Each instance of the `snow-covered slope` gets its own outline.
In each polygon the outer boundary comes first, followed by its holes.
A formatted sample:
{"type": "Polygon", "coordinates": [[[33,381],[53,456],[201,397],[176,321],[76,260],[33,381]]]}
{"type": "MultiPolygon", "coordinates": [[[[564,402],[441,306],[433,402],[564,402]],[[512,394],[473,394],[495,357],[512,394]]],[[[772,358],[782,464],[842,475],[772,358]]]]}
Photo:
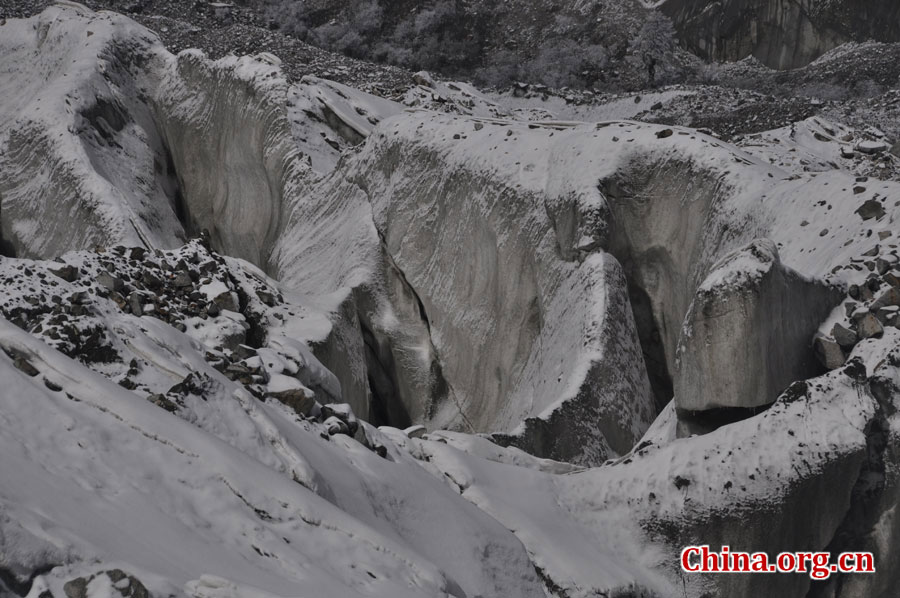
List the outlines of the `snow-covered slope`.
{"type": "MultiPolygon", "coordinates": [[[[261,404],[222,378],[219,392],[204,394],[209,413],[196,426],[138,397],[3,321],[1,346],[25,356],[40,373],[34,379],[13,368],[9,357],[0,357],[4,381],[2,499],[4,515],[4,569],[27,578],[33,571],[59,565],[46,580],[57,593],[64,580],[115,567],[135,575],[155,594],[217,595],[215,586],[239,584],[229,595],[250,595],[256,590],[282,596],[428,596],[493,594],[513,588],[517,596],[540,596],[542,591],[524,550],[507,530],[448,491],[438,481],[394,451],[388,460],[346,437],[320,437],[317,426],[304,423],[283,407],[261,404]]],[[[158,341],[161,348],[177,348],[177,338],[158,341]]]]}
{"type": "Polygon", "coordinates": [[[138,578],[154,595],[311,596],[446,596],[497,595],[510,588],[523,597],[544,595],[525,550],[511,533],[420,468],[375,429],[363,423],[355,438],[332,431],[323,407],[292,399],[291,391],[331,403],[341,391],[335,380],[291,333],[315,316],[299,305],[283,303],[271,281],[247,263],[210,254],[194,242],[176,251],[147,255],[138,250],[65,254],[63,263],[5,259],[0,264],[6,293],[0,306],[0,367],[4,464],[0,471],[0,503],[5,520],[0,538],[3,570],[21,587],[29,586],[32,575],[57,567],[44,581],[57,593],[64,581],[118,568],[138,578]]]}
{"type": "Polygon", "coordinates": [[[52,7],[33,19],[8,21],[0,30],[0,70],[0,159],[3,239],[22,256],[55,256],[69,249],[84,248],[113,241],[170,246],[182,243],[185,234],[170,205],[175,182],[151,113],[145,102],[150,64],[159,59],[162,47],[152,34],[128,19],[108,13],[94,13],[76,6],[52,7]]]}

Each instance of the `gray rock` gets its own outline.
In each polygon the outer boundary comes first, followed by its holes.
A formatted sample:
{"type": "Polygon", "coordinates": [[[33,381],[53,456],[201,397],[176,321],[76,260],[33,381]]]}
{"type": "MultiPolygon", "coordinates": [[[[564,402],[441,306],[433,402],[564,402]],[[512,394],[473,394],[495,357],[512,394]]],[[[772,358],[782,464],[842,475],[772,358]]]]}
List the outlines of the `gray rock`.
{"type": "Polygon", "coordinates": [[[877,271],[880,275],[884,275],[890,270],[897,265],[898,261],[895,255],[890,254],[890,255],[879,257],[876,261],[876,267],[877,271]]]}
{"type": "Polygon", "coordinates": [[[863,203],[855,212],[865,221],[873,218],[878,219],[884,216],[885,210],[882,204],[876,200],[870,199],[863,203]]]}
{"type": "Polygon", "coordinates": [[[30,362],[26,354],[17,350],[9,348],[5,348],[4,350],[13,360],[13,365],[22,372],[31,377],[36,376],[39,372],[30,362]]]}
{"type": "Polygon", "coordinates": [[[900,157],[900,142],[896,142],[891,148],[890,153],[896,157],[900,157]]]}
{"type": "Polygon", "coordinates": [[[87,577],[81,577],[71,580],[64,585],[63,590],[67,598],[87,598],[88,594],[87,589],[90,582],[97,577],[101,575],[106,575],[114,586],[115,592],[123,598],[151,598],[150,593],[140,580],[126,573],[120,569],[113,569],[108,571],[103,572],[87,577]],[[127,584],[122,582],[127,579],[127,584]]]}
{"type": "Polygon", "coordinates": [[[413,81],[418,85],[434,89],[436,86],[435,82],[431,74],[426,71],[420,71],[413,74],[413,81]]]}
{"type": "Polygon", "coordinates": [[[174,281],[174,285],[179,288],[191,287],[193,284],[190,274],[186,271],[179,271],[176,275],[174,281]]]}
{"type": "Polygon", "coordinates": [[[59,268],[53,269],[54,268],[48,269],[51,273],[67,282],[73,282],[79,278],[80,273],[78,269],[71,265],[67,264],[59,268]]]}
{"type": "Polygon", "coordinates": [[[39,370],[38,370],[28,361],[24,357],[20,356],[16,356],[13,362],[14,366],[21,371],[27,375],[33,377],[39,374],[39,370]]]}
{"type": "Polygon", "coordinates": [[[274,294],[266,290],[257,290],[256,294],[260,301],[266,305],[272,307],[276,305],[276,298],[274,294]]]}
{"type": "Polygon", "coordinates": [[[236,331],[223,336],[222,341],[223,347],[233,352],[241,345],[244,345],[247,341],[247,330],[250,326],[246,326],[241,330],[236,331]]]}
{"type": "Polygon", "coordinates": [[[67,598],[87,598],[87,588],[89,580],[83,577],[79,577],[65,583],[63,587],[64,592],[67,598]]]}
{"type": "Polygon", "coordinates": [[[147,397],[147,400],[159,407],[160,407],[170,412],[175,412],[177,409],[177,405],[172,401],[162,394],[155,394],[147,397]]]}
{"type": "Polygon", "coordinates": [[[809,344],[819,324],[844,297],[842,291],[823,282],[809,279],[781,264],[776,247],[771,240],[760,239],[727,256],[716,265],[696,293],[686,316],[676,358],[674,381],[676,407],[689,412],[726,407],[752,408],[770,404],[792,381],[812,377],[820,370],[809,344]]]}
{"type": "Polygon", "coordinates": [[[160,289],[163,285],[163,281],[152,273],[148,271],[144,271],[142,274],[142,281],[145,286],[150,289],[160,289]]]}
{"type": "Polygon", "coordinates": [[[894,287],[890,287],[880,294],[870,307],[873,312],[883,307],[892,306],[900,306],[900,289],[894,287]]]}
{"type": "Polygon", "coordinates": [[[889,146],[885,143],[881,141],[863,141],[856,145],[856,148],[859,152],[870,155],[874,155],[882,153],[888,150],[889,146]]]}
{"type": "Polygon", "coordinates": [[[236,359],[246,359],[254,356],[257,354],[257,350],[250,346],[242,344],[233,349],[233,354],[236,359]]]}
{"type": "Polygon", "coordinates": [[[213,299],[213,301],[221,310],[238,311],[238,306],[235,300],[234,293],[229,291],[220,294],[213,299]]]}
{"type": "Polygon", "coordinates": [[[349,404],[343,403],[334,403],[322,405],[322,417],[326,419],[333,417],[337,417],[346,425],[349,435],[353,436],[358,428],[359,424],[349,404]]]}
{"type": "Polygon", "coordinates": [[[95,279],[98,284],[111,292],[121,292],[124,288],[124,281],[121,279],[113,276],[107,272],[101,272],[95,279]]]}
{"type": "Polygon", "coordinates": [[[427,430],[425,426],[419,425],[415,425],[404,429],[404,433],[410,438],[420,438],[426,434],[427,430]]]}
{"type": "Polygon", "coordinates": [[[880,338],[883,334],[884,330],[881,323],[871,312],[867,312],[860,317],[857,322],[857,332],[860,338],[860,339],[875,338],[880,338]]]}
{"type": "Polygon", "coordinates": [[[315,395],[310,391],[306,389],[292,389],[283,391],[266,393],[266,396],[275,399],[289,407],[299,414],[306,416],[310,415],[315,404],[315,395]]]}
{"type": "Polygon", "coordinates": [[[833,326],[831,333],[832,336],[840,347],[844,349],[852,348],[859,340],[856,332],[838,323],[833,326]]]}
{"type": "Polygon", "coordinates": [[[140,580],[131,575],[129,575],[119,569],[107,570],[106,574],[115,585],[121,595],[125,598],[150,598],[150,593],[140,580]],[[120,582],[127,579],[129,583],[126,585],[120,582]]]}
{"type": "Polygon", "coordinates": [[[345,422],[335,416],[330,416],[323,423],[327,430],[329,435],[342,434],[348,434],[349,430],[345,422]]]}
{"type": "Polygon", "coordinates": [[[133,292],[128,296],[128,301],[132,314],[139,317],[143,315],[143,297],[139,293],[133,292]]]}
{"type": "Polygon", "coordinates": [[[885,326],[893,325],[896,321],[900,307],[892,305],[891,306],[881,307],[875,313],[876,318],[885,326]]]}
{"type": "Polygon", "coordinates": [[[817,359],[829,370],[837,369],[846,363],[846,358],[839,344],[833,340],[818,333],[814,339],[813,346],[817,359]]]}
{"type": "Polygon", "coordinates": [[[130,259],[138,261],[143,261],[147,253],[146,249],[142,247],[134,247],[130,249],[130,259]]]}

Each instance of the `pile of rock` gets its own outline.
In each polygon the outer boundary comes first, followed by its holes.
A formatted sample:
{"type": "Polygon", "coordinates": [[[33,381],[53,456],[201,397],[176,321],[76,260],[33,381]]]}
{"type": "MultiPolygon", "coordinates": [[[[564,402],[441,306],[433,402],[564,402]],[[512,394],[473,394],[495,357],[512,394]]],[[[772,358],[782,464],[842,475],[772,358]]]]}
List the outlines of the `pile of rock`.
{"type": "Polygon", "coordinates": [[[870,253],[872,259],[865,262],[871,271],[864,284],[850,286],[847,300],[844,304],[844,317],[841,321],[834,323],[827,334],[820,331],[813,340],[817,357],[822,364],[829,369],[835,369],[843,365],[857,343],[866,339],[882,337],[886,327],[900,328],[900,257],[895,250],[875,258],[878,253],[877,245],[870,253]]]}
{"type": "Polygon", "coordinates": [[[63,588],[66,598],[87,598],[88,596],[101,594],[112,597],[118,595],[124,598],[150,598],[150,593],[140,580],[133,576],[126,573],[120,569],[113,569],[88,576],[75,578],[65,583],[63,588]],[[88,590],[90,585],[93,591],[88,590]]]}
{"type": "MultiPolygon", "coordinates": [[[[269,339],[272,328],[303,309],[287,302],[269,279],[211,251],[202,240],[195,240],[178,249],[163,251],[118,247],[66,254],[57,262],[0,259],[0,280],[9,292],[0,299],[0,315],[162,409],[189,419],[196,417],[198,406],[216,396],[231,395],[213,369],[261,401],[276,401],[290,408],[303,421],[318,425],[322,438],[346,434],[384,457],[386,452],[368,427],[360,423],[349,404],[341,402],[340,386],[301,342],[293,344],[278,336],[269,339]],[[138,323],[147,318],[157,319],[200,342],[205,348],[202,353],[210,369],[196,368],[167,389],[169,376],[146,375],[154,366],[137,353],[132,357],[122,324],[138,317],[138,323]]],[[[25,354],[7,351],[17,367],[31,377],[42,374],[25,354]]],[[[66,390],[54,384],[52,390],[66,390]]]]}
{"type": "MultiPolygon", "coordinates": [[[[141,248],[116,247],[98,254],[94,265],[100,265],[100,271],[93,275],[93,282],[99,296],[112,300],[122,311],[138,316],[149,316],[162,320],[180,330],[185,331],[185,320],[189,318],[205,319],[218,317],[224,311],[242,313],[241,304],[247,305],[246,296],[242,301],[240,296],[247,293],[235,283],[222,257],[211,252],[200,242],[195,241],[174,252],[157,251],[152,254],[141,248]]],[[[257,292],[264,293],[267,298],[281,297],[261,283],[257,292]]],[[[248,321],[258,319],[258,314],[244,314],[253,316],[248,321]]],[[[89,274],[91,266],[80,271],[89,274]]],[[[245,341],[236,339],[238,345],[245,341]]]]}

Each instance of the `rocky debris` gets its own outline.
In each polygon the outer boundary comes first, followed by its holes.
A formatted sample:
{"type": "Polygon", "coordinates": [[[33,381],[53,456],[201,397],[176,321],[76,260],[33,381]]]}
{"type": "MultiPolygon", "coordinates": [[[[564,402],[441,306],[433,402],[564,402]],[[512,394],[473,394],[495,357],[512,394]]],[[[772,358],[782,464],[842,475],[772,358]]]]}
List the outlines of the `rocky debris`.
{"type": "MultiPolygon", "coordinates": [[[[770,240],[760,239],[722,259],[710,272],[696,293],[686,316],[677,353],[674,381],[676,407],[685,411],[702,411],[718,408],[754,408],[771,404],[792,381],[816,375],[818,368],[809,344],[815,330],[832,309],[844,296],[843,291],[823,282],[805,278],[781,263],[776,246],[770,240]]],[[[838,343],[820,341],[817,346],[833,365],[841,361],[838,343]]]]}
{"type": "Polygon", "coordinates": [[[79,577],[66,582],[63,587],[66,598],[88,598],[96,594],[90,592],[88,587],[102,583],[100,592],[107,592],[103,595],[114,597],[119,596],[126,598],[151,598],[150,593],[141,581],[119,569],[113,569],[98,573],[86,577],[79,577]]]}
{"type": "MultiPolygon", "coordinates": [[[[175,250],[147,252],[121,247],[63,255],[64,264],[25,261],[0,263],[0,279],[9,291],[0,298],[0,314],[86,364],[101,364],[99,372],[164,410],[188,419],[195,417],[196,402],[204,402],[221,391],[221,382],[204,373],[192,372],[170,388],[160,388],[153,378],[141,375],[147,365],[140,353],[128,362],[129,349],[121,347],[114,316],[157,319],[206,344],[205,361],[213,368],[260,400],[275,400],[287,406],[303,419],[323,425],[325,431],[357,437],[360,424],[349,405],[331,402],[340,398],[340,386],[304,369],[315,357],[298,353],[287,344],[268,345],[268,328],[299,308],[285,305],[283,295],[268,282],[207,248],[199,239],[175,250]],[[71,269],[83,273],[70,282],[52,273],[51,269],[67,272],[71,269]]],[[[9,354],[17,368],[32,377],[40,373],[21,352],[9,354]]],[[[370,448],[384,457],[386,451],[375,441],[370,448]]],[[[44,385],[57,392],[63,388],[47,379],[44,385]]]]}
{"type": "Polygon", "coordinates": [[[782,97],[769,93],[762,93],[755,86],[744,89],[727,86],[696,86],[678,85],[669,89],[676,96],[664,103],[662,107],[641,112],[634,117],[640,120],[654,123],[704,129],[716,137],[742,143],[743,137],[780,128],[813,116],[819,112],[819,107],[813,105],[808,98],[794,96],[782,97]]]}
{"type": "MultiPolygon", "coordinates": [[[[0,298],[0,315],[41,338],[64,353],[87,364],[103,365],[100,372],[167,411],[176,412],[184,407],[186,397],[202,397],[211,392],[212,381],[192,374],[171,388],[159,388],[142,376],[138,358],[126,363],[129,349],[120,345],[108,314],[119,314],[159,320],[184,333],[201,338],[208,347],[205,360],[227,378],[242,385],[259,400],[271,395],[306,416],[315,411],[316,398],[326,403],[340,398],[338,390],[316,387],[314,392],[295,379],[295,384],[305,390],[270,393],[267,384],[270,376],[260,362],[250,363],[267,340],[267,328],[272,322],[280,323],[287,312],[293,313],[297,307],[286,308],[283,296],[266,281],[237,268],[225,258],[210,250],[198,239],[177,250],[148,252],[142,248],[119,247],[67,254],[59,262],[0,262],[0,278],[8,292],[0,298]]],[[[279,360],[292,366],[288,376],[303,374],[293,355],[282,355],[279,360]]],[[[12,359],[26,374],[37,375],[37,371],[19,354],[12,359]]]]}
{"type": "Polygon", "coordinates": [[[840,350],[844,358],[848,357],[859,342],[868,339],[877,339],[882,337],[887,327],[900,328],[900,266],[900,262],[897,258],[896,249],[881,254],[882,247],[876,246],[872,255],[880,255],[878,262],[883,267],[874,269],[864,284],[851,285],[848,290],[849,301],[845,302],[844,319],[833,324],[829,332],[820,331],[815,340],[817,355],[823,365],[829,369],[840,367],[840,359],[831,343],[835,344],[840,350]]]}

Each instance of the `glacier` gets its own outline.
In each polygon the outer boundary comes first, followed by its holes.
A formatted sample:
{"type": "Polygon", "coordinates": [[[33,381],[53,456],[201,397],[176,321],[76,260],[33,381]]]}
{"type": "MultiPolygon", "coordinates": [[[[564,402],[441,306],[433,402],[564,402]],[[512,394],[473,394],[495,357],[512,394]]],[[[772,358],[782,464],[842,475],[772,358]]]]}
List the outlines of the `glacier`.
{"type": "MultiPolygon", "coordinates": [[[[403,104],[311,75],[291,82],[271,54],[211,59],[196,49],[170,54],[154,34],[126,17],[65,2],[0,25],[0,344],[0,593],[32,598],[98,596],[139,586],[151,595],[220,598],[290,596],[801,596],[810,592],[809,576],[683,576],[676,556],[686,542],[724,544],[737,537],[751,551],[871,549],[888,561],[900,545],[896,402],[900,392],[896,227],[900,183],[866,179],[849,167],[808,169],[809,161],[839,161],[834,140],[852,130],[813,119],[740,147],[691,128],[624,120],[595,122],[524,118],[468,86],[420,79],[403,104]],[[881,331],[841,348],[836,368],[814,361],[813,336],[832,339],[835,323],[861,332],[866,314],[885,319],[881,331]],[[768,358],[786,367],[761,382],[757,373],[768,358]],[[741,358],[745,343],[778,349],[741,358]],[[447,111],[428,104],[433,92],[447,111]]],[[[842,577],[827,587],[833,596],[888,596],[898,576],[888,565],[872,576],[842,577]]]]}

